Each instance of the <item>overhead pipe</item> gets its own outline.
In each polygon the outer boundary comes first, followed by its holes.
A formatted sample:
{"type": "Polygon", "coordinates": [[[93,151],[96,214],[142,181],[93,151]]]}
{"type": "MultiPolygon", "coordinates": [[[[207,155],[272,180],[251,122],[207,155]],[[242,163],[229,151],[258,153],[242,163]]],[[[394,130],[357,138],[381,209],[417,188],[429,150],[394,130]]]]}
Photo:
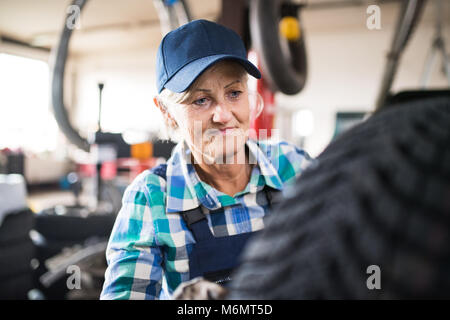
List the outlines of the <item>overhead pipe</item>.
{"type": "MultiPolygon", "coordinates": [[[[68,20],[73,15],[68,13],[66,17],[64,25],[57,48],[53,69],[51,87],[51,96],[54,115],[60,129],[68,139],[71,142],[83,150],[89,152],[90,148],[90,143],[84,138],[80,136],[77,130],[76,131],[70,122],[64,103],[64,79],[66,62],[68,54],[68,47],[71,36],[72,35],[73,27],[69,27],[68,20]]],[[[87,2],[87,0],[74,0],[71,5],[78,6],[80,12],[87,2]]]]}
{"type": "Polygon", "coordinates": [[[388,97],[398,66],[401,55],[410,37],[414,31],[414,28],[418,22],[424,5],[427,0],[403,0],[399,18],[396,27],[390,51],[387,56],[387,60],[376,104],[376,110],[379,110],[383,108],[388,97]]]}

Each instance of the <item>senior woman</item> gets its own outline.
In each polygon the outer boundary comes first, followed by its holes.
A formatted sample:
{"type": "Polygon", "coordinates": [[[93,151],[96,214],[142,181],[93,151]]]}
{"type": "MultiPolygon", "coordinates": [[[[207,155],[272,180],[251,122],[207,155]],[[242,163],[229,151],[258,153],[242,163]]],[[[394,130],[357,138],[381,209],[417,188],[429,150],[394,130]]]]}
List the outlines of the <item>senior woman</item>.
{"type": "Polygon", "coordinates": [[[218,24],[204,20],[195,20],[167,34],[160,44],[157,56],[157,95],[154,101],[164,118],[172,138],[176,137],[179,141],[167,163],[140,174],[127,189],[108,244],[107,255],[108,264],[101,299],[167,299],[181,283],[199,276],[223,285],[230,280],[231,271],[236,267],[239,255],[249,237],[264,226],[264,217],[268,213],[274,199],[293,183],[310,161],[309,156],[302,150],[286,142],[257,141],[249,138],[250,120],[259,114],[257,104],[251,105],[251,94],[247,87],[248,74],[260,79],[260,72],[247,58],[243,42],[235,32],[218,24]]]}

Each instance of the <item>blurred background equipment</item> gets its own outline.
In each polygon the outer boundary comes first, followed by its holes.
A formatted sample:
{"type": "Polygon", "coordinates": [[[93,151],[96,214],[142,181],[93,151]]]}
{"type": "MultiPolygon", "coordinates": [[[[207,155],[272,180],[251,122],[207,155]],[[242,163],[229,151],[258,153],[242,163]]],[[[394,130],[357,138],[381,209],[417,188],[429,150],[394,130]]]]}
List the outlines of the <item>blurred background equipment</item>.
{"type": "MultiPolygon", "coordinates": [[[[423,13],[426,0],[413,0],[411,1],[403,1],[400,13],[390,51],[387,56],[387,60],[381,85],[377,101],[377,111],[389,104],[392,96],[391,89],[401,57],[407,44],[414,32],[423,13]]],[[[434,62],[436,51],[441,54],[442,62],[442,74],[446,77],[448,86],[450,86],[450,65],[449,58],[445,50],[445,41],[442,35],[443,18],[445,11],[442,0],[436,0],[431,4],[435,6],[435,34],[431,49],[427,56],[421,82],[421,86],[425,87],[428,83],[434,62]]],[[[430,95],[426,90],[422,95],[430,95]]],[[[437,91],[432,94],[436,95],[437,91]]]]}
{"type": "Polygon", "coordinates": [[[35,248],[30,238],[29,233],[34,226],[34,214],[28,209],[26,198],[27,194],[25,182],[22,175],[16,174],[0,174],[0,299],[5,299],[9,298],[18,299],[27,299],[28,292],[34,287],[33,278],[32,261],[36,255],[35,248]]]}
{"type": "Polygon", "coordinates": [[[392,42],[390,51],[387,56],[387,61],[381,86],[377,102],[377,109],[384,107],[386,98],[389,94],[399,63],[402,54],[409,39],[414,31],[421,14],[423,11],[423,7],[427,0],[414,0],[412,1],[403,1],[401,10],[392,42]]]}
{"type": "Polygon", "coordinates": [[[336,115],[335,130],[335,134],[334,132],[333,139],[334,139],[342,133],[350,129],[354,126],[361,122],[366,118],[367,114],[364,112],[338,112],[336,115]]]}
{"type": "Polygon", "coordinates": [[[26,198],[27,194],[25,182],[22,175],[18,174],[0,174],[0,226],[4,217],[11,212],[24,209],[27,207],[27,203],[26,198]]]}
{"type": "Polygon", "coordinates": [[[299,93],[305,85],[307,72],[307,66],[304,30],[301,25],[300,12],[302,5],[290,1],[252,0],[250,4],[249,12],[251,40],[258,57],[261,62],[261,68],[264,79],[267,81],[273,92],[280,91],[286,94],[291,95],[299,93]]]}
{"type": "MultiPolygon", "coordinates": [[[[89,142],[76,131],[71,124],[64,104],[64,83],[65,67],[68,54],[69,43],[74,27],[70,23],[65,23],[63,29],[57,48],[52,77],[52,102],[54,115],[60,129],[66,136],[68,140],[83,150],[89,151],[89,142]]],[[[77,7],[80,13],[88,0],[75,0],[72,5],[77,7]]],[[[67,15],[68,17],[73,14],[68,10],[67,15]]]]}
{"type": "Polygon", "coordinates": [[[187,23],[192,20],[190,10],[185,0],[153,0],[155,7],[159,17],[162,35],[164,35],[182,25],[187,23]]]}
{"type": "Polygon", "coordinates": [[[444,5],[443,0],[436,0],[435,3],[435,11],[436,19],[435,34],[425,62],[424,68],[421,81],[421,84],[424,88],[429,82],[430,78],[434,65],[437,56],[440,55],[441,59],[441,69],[447,78],[448,83],[450,86],[450,59],[447,53],[445,43],[445,39],[443,35],[443,31],[445,15],[445,9],[444,5]]]}

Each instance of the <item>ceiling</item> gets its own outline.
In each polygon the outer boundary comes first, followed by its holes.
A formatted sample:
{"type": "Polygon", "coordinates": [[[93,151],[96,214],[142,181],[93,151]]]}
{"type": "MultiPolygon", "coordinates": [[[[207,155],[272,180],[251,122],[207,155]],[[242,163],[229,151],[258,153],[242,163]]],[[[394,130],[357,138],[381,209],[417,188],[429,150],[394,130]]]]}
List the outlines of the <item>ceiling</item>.
{"type": "MultiPolygon", "coordinates": [[[[133,48],[141,46],[147,46],[159,43],[161,36],[159,18],[152,0],[90,0],[83,9],[81,15],[81,29],[75,30],[71,45],[72,52],[90,53],[103,49],[112,49],[116,47],[123,47],[133,48]]],[[[0,0],[0,35],[35,46],[49,48],[56,44],[65,21],[66,11],[71,4],[73,0],[0,0]]],[[[216,19],[220,11],[221,4],[220,0],[187,0],[193,18],[216,19]]]]}
{"type": "MultiPolygon", "coordinates": [[[[81,15],[81,28],[75,31],[70,43],[70,54],[92,54],[100,51],[115,50],[123,50],[141,48],[156,48],[162,38],[158,15],[152,0],[89,0],[81,15]]],[[[0,0],[0,36],[35,46],[50,49],[57,43],[66,15],[66,11],[73,0],[0,0]]],[[[383,22],[385,27],[391,28],[396,19],[399,6],[398,0],[294,0],[298,2],[304,2],[308,4],[302,14],[304,27],[311,31],[317,32],[359,27],[365,23],[366,15],[365,10],[368,4],[378,3],[382,4],[383,22]]],[[[220,13],[222,0],[187,0],[193,19],[202,18],[216,20],[220,13]]],[[[446,5],[445,10],[445,17],[450,16],[450,5],[446,5]]],[[[424,14],[425,18],[434,19],[433,14],[424,14]]],[[[223,0],[227,1],[240,1],[238,0],[223,0]]]]}

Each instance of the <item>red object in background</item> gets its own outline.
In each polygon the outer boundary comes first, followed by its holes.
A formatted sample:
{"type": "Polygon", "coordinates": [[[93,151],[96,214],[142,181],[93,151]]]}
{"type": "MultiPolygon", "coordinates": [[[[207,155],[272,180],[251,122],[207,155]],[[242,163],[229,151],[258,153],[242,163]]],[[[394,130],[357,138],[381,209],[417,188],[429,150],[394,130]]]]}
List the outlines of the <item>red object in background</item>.
{"type": "Polygon", "coordinates": [[[116,162],[112,161],[108,162],[104,162],[102,163],[100,173],[102,181],[103,180],[113,180],[117,175],[117,166],[116,162]]]}
{"type": "Polygon", "coordinates": [[[145,170],[153,168],[156,164],[157,159],[152,157],[152,158],[147,159],[145,160],[141,160],[133,158],[119,158],[117,162],[117,167],[121,169],[125,169],[129,172],[127,176],[130,182],[134,180],[139,174],[145,170]]]}
{"type": "MultiPolygon", "coordinates": [[[[259,117],[252,121],[250,128],[255,130],[258,140],[261,135],[260,129],[266,129],[266,133],[263,139],[270,138],[272,134],[272,130],[274,126],[275,110],[275,94],[269,87],[269,86],[264,79],[264,74],[261,72],[262,76],[261,79],[257,80],[256,86],[256,90],[261,96],[263,100],[264,107],[259,117]]],[[[249,54],[252,56],[250,60],[256,60],[256,64],[259,70],[261,71],[261,67],[256,53],[253,51],[249,54]]]]}
{"type": "Polygon", "coordinates": [[[96,168],[95,164],[81,163],[79,163],[78,166],[78,171],[82,177],[94,177],[96,174],[97,169],[96,168]]]}
{"type": "MultiPolygon", "coordinates": [[[[102,180],[110,180],[114,179],[117,175],[117,164],[113,161],[106,161],[101,164],[100,175],[102,180]]],[[[95,164],[81,163],[79,164],[78,165],[78,173],[79,173],[81,177],[95,177],[97,174],[97,168],[95,164]]]]}
{"type": "MultiPolygon", "coordinates": [[[[134,180],[135,177],[145,170],[153,168],[157,163],[157,158],[152,157],[152,158],[141,160],[133,158],[120,158],[115,161],[106,161],[102,163],[100,171],[100,175],[102,180],[112,180],[116,178],[119,174],[119,170],[124,170],[128,172],[125,175],[130,182],[134,180]]],[[[95,177],[97,174],[97,168],[96,164],[79,163],[77,172],[84,178],[91,177],[95,177]]]]}

